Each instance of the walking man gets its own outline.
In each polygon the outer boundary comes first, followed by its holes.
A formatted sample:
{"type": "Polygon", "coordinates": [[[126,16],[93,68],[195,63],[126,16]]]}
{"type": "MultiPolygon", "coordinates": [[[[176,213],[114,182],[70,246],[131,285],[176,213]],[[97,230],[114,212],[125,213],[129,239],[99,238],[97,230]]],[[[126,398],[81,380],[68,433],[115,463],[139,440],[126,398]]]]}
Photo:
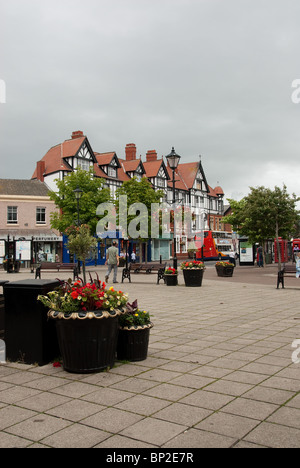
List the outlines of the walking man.
{"type": "Polygon", "coordinates": [[[119,263],[119,257],[118,253],[117,242],[113,240],[113,243],[111,247],[107,250],[107,259],[105,264],[108,265],[108,269],[107,273],[105,277],[105,282],[107,283],[108,282],[111,271],[114,270],[114,274],[113,283],[118,283],[117,278],[117,274],[119,263]]]}

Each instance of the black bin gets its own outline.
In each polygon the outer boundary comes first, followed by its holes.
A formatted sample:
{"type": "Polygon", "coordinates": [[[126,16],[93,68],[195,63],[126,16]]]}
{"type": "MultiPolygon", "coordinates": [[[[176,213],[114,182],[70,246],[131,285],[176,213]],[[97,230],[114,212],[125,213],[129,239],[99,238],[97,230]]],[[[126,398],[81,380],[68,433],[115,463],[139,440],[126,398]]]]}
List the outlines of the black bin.
{"type": "Polygon", "coordinates": [[[37,301],[38,295],[45,295],[60,285],[59,281],[39,280],[21,280],[23,281],[11,282],[4,285],[5,311],[5,332],[4,339],[6,347],[6,359],[9,361],[19,361],[29,364],[45,365],[60,356],[55,324],[54,320],[48,320],[47,313],[48,312],[41,302],[37,301]]]}
{"type": "MultiPolygon", "coordinates": [[[[0,339],[2,339],[4,338],[5,318],[5,310],[4,295],[0,294],[0,339]]],[[[0,287],[3,287],[9,281],[0,281],[0,287]]]]}

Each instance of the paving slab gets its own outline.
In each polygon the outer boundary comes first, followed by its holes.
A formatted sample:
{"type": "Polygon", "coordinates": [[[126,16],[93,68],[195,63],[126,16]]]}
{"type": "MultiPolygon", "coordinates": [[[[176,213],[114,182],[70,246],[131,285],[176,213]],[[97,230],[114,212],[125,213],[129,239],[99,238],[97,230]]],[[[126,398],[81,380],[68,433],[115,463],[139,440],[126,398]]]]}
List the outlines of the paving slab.
{"type": "MultiPolygon", "coordinates": [[[[300,365],[292,362],[293,342],[300,338],[299,288],[300,282],[293,278],[287,279],[285,289],[276,289],[277,265],[269,265],[262,269],[251,267],[236,267],[233,278],[218,278],[213,265],[207,265],[201,288],[185,288],[181,272],[178,287],[170,288],[163,284],[157,285],[155,275],[133,275],[131,284],[126,282],[117,286],[128,293],[131,300],[138,299],[139,305],[150,312],[155,326],[151,331],[148,359],[138,363],[119,363],[111,370],[96,374],[70,374],[50,363],[41,367],[12,361],[0,366],[0,447],[40,448],[59,447],[162,449],[179,448],[284,448],[300,446],[300,365]]],[[[10,281],[32,278],[30,271],[21,270],[20,274],[8,277],[10,281]]],[[[105,268],[90,268],[104,280],[105,268]]],[[[0,281],[9,276],[0,271],[0,281]]]]}

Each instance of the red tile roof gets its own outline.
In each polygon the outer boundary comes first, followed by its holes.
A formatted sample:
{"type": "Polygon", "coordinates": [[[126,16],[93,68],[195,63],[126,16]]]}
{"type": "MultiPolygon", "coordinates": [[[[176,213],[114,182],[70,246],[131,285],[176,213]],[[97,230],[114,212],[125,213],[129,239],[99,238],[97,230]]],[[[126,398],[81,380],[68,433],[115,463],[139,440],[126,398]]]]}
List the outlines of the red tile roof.
{"type": "MultiPolygon", "coordinates": [[[[45,163],[45,170],[44,175],[48,175],[62,170],[71,172],[72,170],[64,159],[65,158],[70,157],[76,155],[84,141],[86,137],[76,138],[78,139],[67,140],[63,143],[58,145],[51,148],[42,159],[45,163]]],[[[36,179],[37,175],[37,171],[36,169],[31,179],[36,179]]]]}

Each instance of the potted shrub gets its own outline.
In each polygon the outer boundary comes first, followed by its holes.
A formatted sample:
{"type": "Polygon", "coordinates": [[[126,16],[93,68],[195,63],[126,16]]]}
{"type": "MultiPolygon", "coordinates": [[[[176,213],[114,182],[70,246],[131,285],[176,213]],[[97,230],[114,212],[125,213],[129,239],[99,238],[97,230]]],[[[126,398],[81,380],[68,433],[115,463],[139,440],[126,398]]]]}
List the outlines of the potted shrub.
{"type": "Polygon", "coordinates": [[[178,284],[178,271],[175,269],[171,267],[170,267],[166,269],[164,273],[164,279],[167,286],[177,286],[178,284]]]}
{"type": "Polygon", "coordinates": [[[68,237],[67,249],[69,249],[70,253],[76,255],[77,259],[82,262],[82,266],[83,278],[84,284],[86,284],[86,259],[90,255],[90,251],[96,248],[97,244],[97,239],[91,235],[90,231],[90,227],[84,224],[80,226],[70,226],[65,232],[68,237]]]}
{"type": "Polygon", "coordinates": [[[119,332],[117,350],[117,356],[118,360],[139,361],[145,360],[147,357],[150,334],[150,330],[153,326],[148,312],[138,308],[137,301],[132,304],[127,304],[127,312],[119,317],[119,332]]]}
{"type": "Polygon", "coordinates": [[[194,260],[194,261],[185,262],[181,264],[181,269],[183,272],[186,287],[198,287],[202,286],[202,281],[205,268],[205,266],[203,262],[194,260]]]}
{"type": "Polygon", "coordinates": [[[127,311],[126,306],[129,297],[121,291],[116,291],[112,288],[106,290],[106,285],[97,279],[97,281],[85,284],[80,281],[72,283],[70,279],[67,283],[63,281],[58,289],[38,298],[49,310],[48,317],[56,321],[56,326],[59,345],[65,371],[73,373],[91,373],[98,372],[114,365],[118,334],[118,318],[127,311]]]}
{"type": "Polygon", "coordinates": [[[194,255],[197,250],[196,248],[189,248],[188,251],[188,257],[190,258],[194,258],[194,255]]]}
{"type": "Polygon", "coordinates": [[[217,273],[219,277],[232,277],[235,266],[234,264],[229,262],[223,261],[218,261],[215,266],[217,273]]]}

